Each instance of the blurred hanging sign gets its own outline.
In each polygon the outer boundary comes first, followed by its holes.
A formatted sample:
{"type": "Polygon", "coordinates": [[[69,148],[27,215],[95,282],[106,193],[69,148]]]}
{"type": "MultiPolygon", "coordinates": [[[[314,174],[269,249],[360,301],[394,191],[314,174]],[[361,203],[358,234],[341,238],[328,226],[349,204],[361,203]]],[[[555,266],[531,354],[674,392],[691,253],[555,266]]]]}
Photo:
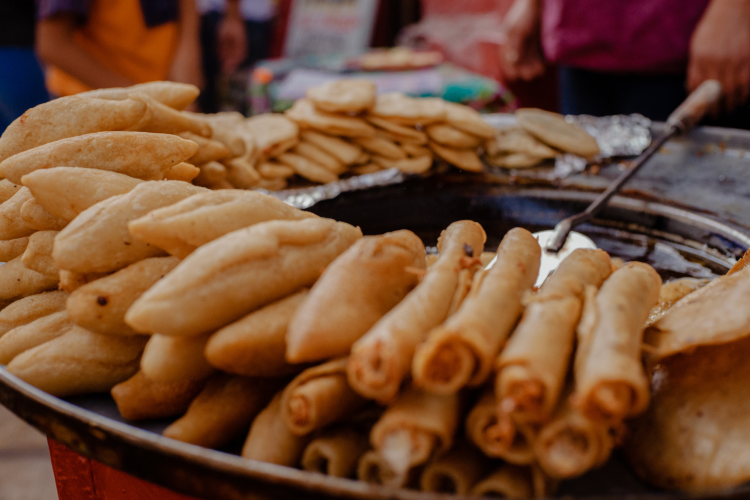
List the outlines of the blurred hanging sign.
{"type": "Polygon", "coordinates": [[[378,0],[292,0],[291,10],[286,35],[284,55],[288,57],[296,57],[333,54],[356,55],[364,51],[368,48],[375,20],[378,0]]]}

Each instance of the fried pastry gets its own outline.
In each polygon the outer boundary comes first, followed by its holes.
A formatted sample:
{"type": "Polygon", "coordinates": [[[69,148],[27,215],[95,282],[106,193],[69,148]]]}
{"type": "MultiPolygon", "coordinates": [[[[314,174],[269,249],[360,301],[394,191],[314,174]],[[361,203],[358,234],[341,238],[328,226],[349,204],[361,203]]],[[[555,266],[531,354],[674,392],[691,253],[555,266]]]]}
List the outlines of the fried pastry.
{"type": "Polygon", "coordinates": [[[143,420],[165,418],[185,414],[192,400],[196,397],[203,387],[203,381],[180,381],[169,383],[154,382],[140,371],[131,378],[114,386],[110,392],[122,417],[128,420],[143,420]]]}

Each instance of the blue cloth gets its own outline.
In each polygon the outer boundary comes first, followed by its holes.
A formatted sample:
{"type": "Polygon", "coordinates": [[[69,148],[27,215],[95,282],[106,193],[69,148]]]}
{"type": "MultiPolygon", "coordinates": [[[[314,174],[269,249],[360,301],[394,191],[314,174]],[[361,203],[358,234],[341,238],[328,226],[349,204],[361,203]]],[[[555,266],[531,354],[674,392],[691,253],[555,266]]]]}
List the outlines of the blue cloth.
{"type": "Polygon", "coordinates": [[[43,74],[41,68],[32,48],[6,47],[0,47],[0,132],[4,131],[6,127],[28,109],[49,100],[49,96],[45,87],[43,74]]]}

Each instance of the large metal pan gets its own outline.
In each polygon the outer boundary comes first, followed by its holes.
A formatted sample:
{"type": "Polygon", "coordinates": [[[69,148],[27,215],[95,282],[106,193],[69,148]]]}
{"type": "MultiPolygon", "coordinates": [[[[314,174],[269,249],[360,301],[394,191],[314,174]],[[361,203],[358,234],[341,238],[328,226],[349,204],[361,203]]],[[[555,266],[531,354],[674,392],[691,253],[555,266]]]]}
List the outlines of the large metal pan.
{"type": "MultiPolygon", "coordinates": [[[[191,496],[215,500],[256,499],[422,499],[457,498],[449,495],[436,495],[369,485],[358,481],[326,477],[289,468],[244,459],[236,455],[237,443],[223,451],[209,450],[164,438],[159,433],[170,422],[164,421],[131,424],[123,421],[109,395],[95,395],[62,400],[48,395],[17,379],[0,367],[0,403],[53,439],[84,455],[127,473],[191,496]]],[[[447,178],[438,176],[430,179],[409,181],[403,184],[348,194],[316,205],[313,212],[359,225],[367,235],[403,228],[411,229],[422,237],[427,245],[434,245],[441,230],[454,220],[471,219],[480,222],[488,233],[487,249],[494,249],[508,228],[520,226],[533,230],[553,225],[557,221],[579,210],[593,199],[594,193],[544,188],[527,188],[487,184],[483,182],[450,182],[447,178]]],[[[581,231],[614,256],[649,262],[666,278],[685,276],[710,276],[723,274],[750,245],[750,235],[710,217],[652,201],[616,196],[601,218],[581,227],[581,231]]],[[[633,475],[618,453],[602,468],[561,486],[560,494],[589,499],[602,498],[650,498],[662,500],[683,497],[678,494],[654,490],[633,475]]],[[[750,490],[744,487],[702,498],[746,498],[750,490]]]]}

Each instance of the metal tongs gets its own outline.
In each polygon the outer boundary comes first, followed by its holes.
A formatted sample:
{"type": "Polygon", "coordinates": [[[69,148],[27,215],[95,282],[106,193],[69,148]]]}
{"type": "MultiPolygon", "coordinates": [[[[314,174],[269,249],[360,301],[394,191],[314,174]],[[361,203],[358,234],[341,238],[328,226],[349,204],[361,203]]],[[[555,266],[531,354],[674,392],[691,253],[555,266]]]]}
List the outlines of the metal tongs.
{"type": "Polygon", "coordinates": [[[597,249],[596,244],[588,237],[571,229],[593,218],[605,208],[608,202],[622,187],[661,147],[669,139],[690,130],[718,103],[722,93],[721,84],[715,80],[707,80],[692,92],[687,98],[668,118],[665,131],[646,149],[633,166],[622,174],[582,212],[564,219],[557,224],[554,229],[533,233],[543,249],[539,275],[535,286],[540,286],[553,271],[557,268],[561,261],[576,249],[597,249]]]}

